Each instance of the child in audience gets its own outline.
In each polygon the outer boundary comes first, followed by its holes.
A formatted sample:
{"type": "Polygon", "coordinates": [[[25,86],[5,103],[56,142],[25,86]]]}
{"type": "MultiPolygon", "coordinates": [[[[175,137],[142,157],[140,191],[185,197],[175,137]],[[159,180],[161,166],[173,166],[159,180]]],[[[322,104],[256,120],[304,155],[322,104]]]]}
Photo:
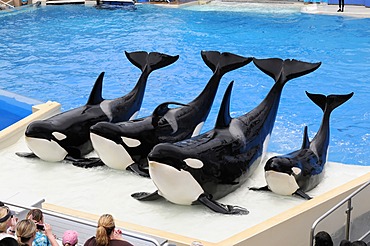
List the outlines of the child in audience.
{"type": "Polygon", "coordinates": [[[26,218],[34,221],[37,227],[36,238],[34,239],[33,246],[59,246],[57,242],[55,237],[52,232],[52,228],[50,224],[44,223],[43,212],[39,209],[33,209],[28,212],[28,213],[26,218]]]}
{"type": "Polygon", "coordinates": [[[63,235],[62,242],[63,246],[75,246],[78,242],[78,233],[76,231],[72,230],[66,230],[63,235]]]}

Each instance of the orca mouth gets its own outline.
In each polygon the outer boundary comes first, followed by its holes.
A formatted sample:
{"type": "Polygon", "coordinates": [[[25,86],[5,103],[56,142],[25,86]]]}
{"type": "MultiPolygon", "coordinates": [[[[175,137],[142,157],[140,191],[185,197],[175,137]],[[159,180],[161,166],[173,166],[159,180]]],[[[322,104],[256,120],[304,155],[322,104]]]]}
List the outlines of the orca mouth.
{"type": "Polygon", "coordinates": [[[64,160],[68,153],[65,149],[60,146],[57,142],[53,140],[49,140],[41,138],[27,137],[26,135],[25,140],[25,141],[29,149],[37,156],[41,159],[47,161],[52,162],[56,162],[64,160]]]}
{"type": "Polygon", "coordinates": [[[180,170],[169,165],[154,161],[149,161],[149,170],[150,176],[153,182],[156,186],[161,195],[169,201],[176,204],[185,205],[190,205],[197,200],[200,195],[204,193],[204,191],[200,184],[198,183],[190,173],[182,169],[180,170]]]}
{"type": "Polygon", "coordinates": [[[91,132],[90,134],[90,138],[94,149],[99,156],[103,163],[111,168],[121,170],[125,170],[130,165],[134,163],[134,162],[127,150],[121,144],[117,144],[116,142],[91,132]]]}
{"type": "Polygon", "coordinates": [[[277,194],[282,195],[291,195],[297,191],[300,187],[298,185],[296,180],[294,176],[286,173],[273,171],[266,171],[265,174],[265,178],[268,186],[271,191],[277,194]]]}

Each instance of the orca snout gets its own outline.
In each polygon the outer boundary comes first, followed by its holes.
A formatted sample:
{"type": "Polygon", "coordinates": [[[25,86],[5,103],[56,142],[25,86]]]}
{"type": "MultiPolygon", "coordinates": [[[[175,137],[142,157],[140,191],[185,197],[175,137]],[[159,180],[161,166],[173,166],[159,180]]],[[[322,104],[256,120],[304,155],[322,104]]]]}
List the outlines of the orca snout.
{"type": "Polygon", "coordinates": [[[25,134],[26,137],[31,137],[42,138],[46,139],[51,140],[51,132],[52,130],[50,124],[42,121],[33,121],[35,122],[31,122],[26,129],[25,134]]]}
{"type": "Polygon", "coordinates": [[[116,124],[107,122],[100,122],[90,127],[90,132],[100,136],[111,140],[117,143],[118,144],[122,141],[120,137],[120,128],[116,124]]]}

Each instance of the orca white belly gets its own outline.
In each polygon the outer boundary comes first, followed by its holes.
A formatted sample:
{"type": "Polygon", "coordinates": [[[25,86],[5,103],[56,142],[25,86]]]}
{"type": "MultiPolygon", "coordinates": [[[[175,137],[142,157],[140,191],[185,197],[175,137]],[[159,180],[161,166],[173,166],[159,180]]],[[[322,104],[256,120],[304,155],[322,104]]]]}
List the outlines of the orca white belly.
{"type": "Polygon", "coordinates": [[[163,164],[153,161],[149,161],[149,170],[150,176],[154,183],[158,189],[160,195],[167,199],[169,201],[176,204],[185,205],[190,205],[197,200],[200,195],[204,192],[202,188],[196,180],[192,176],[189,172],[182,170],[178,170],[168,165],[163,164]]]}
{"type": "Polygon", "coordinates": [[[56,142],[52,140],[51,141],[44,139],[41,138],[25,137],[25,141],[29,149],[37,156],[41,159],[47,161],[51,162],[55,162],[62,161],[67,155],[69,153],[56,142]]]}
{"type": "Polygon", "coordinates": [[[273,171],[266,171],[265,174],[266,181],[268,186],[271,191],[277,194],[284,195],[291,195],[296,192],[299,188],[299,187],[294,177],[294,176],[284,173],[273,171]]]}
{"type": "Polygon", "coordinates": [[[124,170],[130,165],[134,163],[131,157],[122,145],[118,144],[111,140],[100,136],[94,133],[90,133],[90,137],[92,142],[93,147],[96,152],[105,165],[109,166],[111,168],[120,170],[124,170]]]}

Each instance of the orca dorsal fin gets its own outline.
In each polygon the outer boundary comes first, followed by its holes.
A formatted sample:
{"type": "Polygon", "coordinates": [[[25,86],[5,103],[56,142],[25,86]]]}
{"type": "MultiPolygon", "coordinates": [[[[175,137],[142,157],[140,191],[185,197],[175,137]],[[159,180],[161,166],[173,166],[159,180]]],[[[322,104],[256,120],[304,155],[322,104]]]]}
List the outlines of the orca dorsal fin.
{"type": "Polygon", "coordinates": [[[306,91],[306,95],[317,105],[324,111],[326,110],[329,113],[344,103],[351,98],[354,94],[354,92],[348,93],[350,94],[338,95],[331,95],[327,96],[320,94],[316,94],[310,93],[306,91]]]}
{"type": "Polygon", "coordinates": [[[98,77],[96,80],[87,102],[86,105],[96,105],[100,103],[104,100],[102,96],[102,86],[104,75],[106,73],[102,72],[98,77]]]}
{"type": "Polygon", "coordinates": [[[222,100],[220,109],[218,115],[216,123],[215,128],[223,128],[228,127],[232,119],[230,115],[230,103],[231,93],[234,81],[232,81],[228,86],[223,97],[223,100],[222,100]]]}
{"type": "Polygon", "coordinates": [[[281,81],[286,82],[290,80],[307,74],[312,72],[321,66],[321,62],[313,63],[305,62],[293,59],[293,60],[288,59],[284,60],[277,58],[259,59],[253,58],[253,61],[256,66],[257,67],[266,74],[273,78],[275,82],[281,81]]]}
{"type": "Polygon", "coordinates": [[[304,129],[303,140],[301,149],[308,149],[310,145],[310,142],[308,136],[308,128],[306,125],[304,129]]]}
{"type": "Polygon", "coordinates": [[[221,74],[224,74],[228,72],[244,66],[251,62],[254,59],[251,57],[245,57],[234,54],[227,52],[219,53],[221,52],[215,51],[201,51],[201,56],[206,65],[214,72],[218,69],[220,69],[221,74]]]}
{"type": "Polygon", "coordinates": [[[125,50],[125,54],[128,60],[142,71],[144,71],[145,67],[149,65],[149,70],[152,71],[160,68],[165,67],[173,63],[178,60],[179,56],[180,55],[172,56],[165,54],[156,52],[152,52],[148,53],[144,51],[130,52],[126,52],[125,50]]]}

